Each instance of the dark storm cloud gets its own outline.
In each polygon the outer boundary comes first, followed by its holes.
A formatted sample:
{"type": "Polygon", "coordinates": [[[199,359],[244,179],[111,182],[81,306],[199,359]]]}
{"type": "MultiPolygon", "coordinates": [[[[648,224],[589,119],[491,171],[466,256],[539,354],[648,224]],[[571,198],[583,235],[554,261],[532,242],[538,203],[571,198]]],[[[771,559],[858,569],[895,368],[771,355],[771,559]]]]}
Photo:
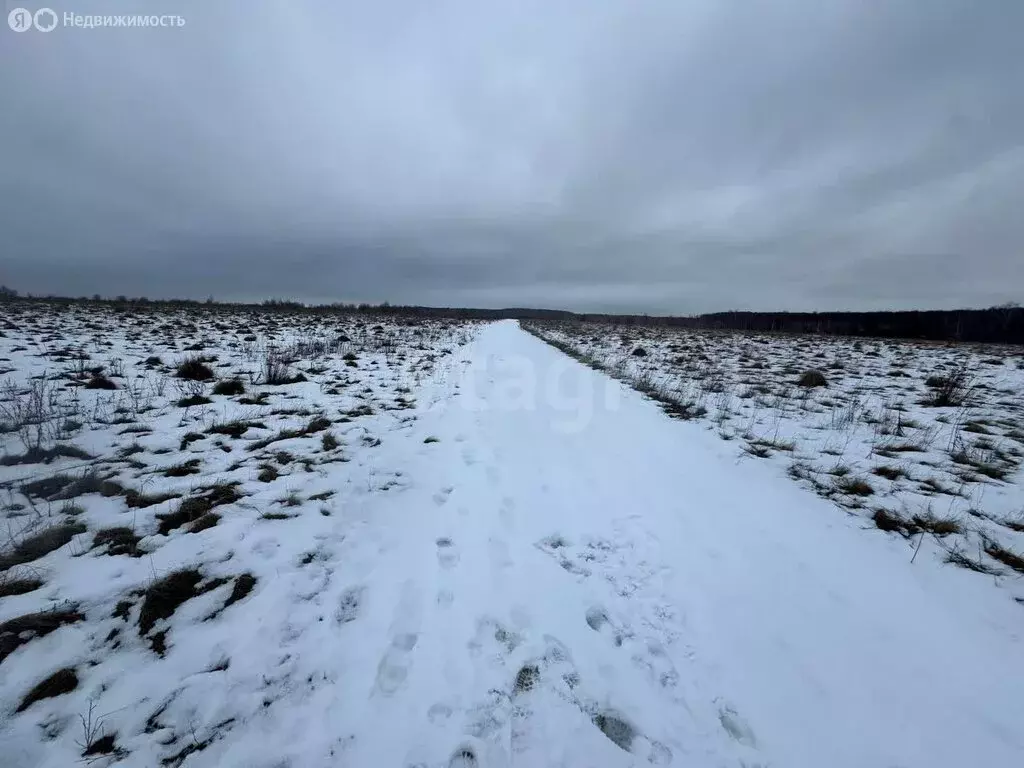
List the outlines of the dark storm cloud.
{"type": "Polygon", "coordinates": [[[58,29],[51,33],[0,31],[0,211],[1,281],[26,291],[238,298],[287,297],[474,305],[539,305],[632,311],[683,312],[733,308],[863,308],[983,305],[1018,299],[1015,286],[1024,285],[1024,219],[1017,210],[1024,179],[1024,59],[1019,42],[1024,6],[1014,0],[787,2],[720,0],[450,2],[134,3],[109,0],[54,9],[76,13],[176,13],[187,19],[182,29],[58,29]]]}

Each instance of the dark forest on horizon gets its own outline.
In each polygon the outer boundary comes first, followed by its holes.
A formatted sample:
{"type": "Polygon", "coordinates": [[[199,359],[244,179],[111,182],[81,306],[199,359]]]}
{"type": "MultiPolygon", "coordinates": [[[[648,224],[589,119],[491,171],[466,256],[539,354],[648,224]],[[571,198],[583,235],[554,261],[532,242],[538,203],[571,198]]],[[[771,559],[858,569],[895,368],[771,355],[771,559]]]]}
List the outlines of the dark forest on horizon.
{"type": "Polygon", "coordinates": [[[934,310],[803,312],[726,311],[691,315],[671,315],[579,313],[562,310],[530,308],[490,309],[359,303],[306,304],[291,300],[269,299],[256,303],[218,301],[211,297],[205,300],[114,297],[70,297],[21,295],[15,290],[0,285],[0,302],[38,302],[59,305],[83,303],[104,305],[127,311],[144,311],[165,308],[202,308],[210,311],[227,310],[328,313],[333,312],[353,312],[375,315],[445,317],[459,319],[507,319],[612,323],[626,325],[646,325],[697,329],[849,336],[1024,345],[1024,308],[1014,304],[978,309],[934,310]]]}

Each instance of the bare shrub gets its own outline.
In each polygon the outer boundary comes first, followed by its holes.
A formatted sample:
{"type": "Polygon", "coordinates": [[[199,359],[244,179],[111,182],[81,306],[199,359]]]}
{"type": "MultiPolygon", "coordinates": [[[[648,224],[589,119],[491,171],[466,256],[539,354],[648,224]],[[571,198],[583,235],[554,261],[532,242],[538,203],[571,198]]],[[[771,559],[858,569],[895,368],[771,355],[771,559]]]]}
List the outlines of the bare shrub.
{"type": "Polygon", "coordinates": [[[280,350],[272,347],[267,349],[264,359],[262,375],[262,383],[269,385],[278,385],[296,383],[307,380],[302,373],[291,374],[290,365],[296,360],[290,350],[280,350]]]}
{"type": "Polygon", "coordinates": [[[0,433],[17,433],[27,453],[38,453],[64,435],[64,425],[70,416],[77,415],[77,409],[73,403],[67,401],[48,379],[44,376],[31,379],[23,390],[9,380],[5,381],[0,392],[0,433]]]}
{"type": "Polygon", "coordinates": [[[926,385],[932,390],[921,404],[933,407],[961,407],[967,404],[974,389],[973,380],[970,376],[966,365],[962,365],[953,372],[947,376],[930,376],[926,381],[926,385]]]}

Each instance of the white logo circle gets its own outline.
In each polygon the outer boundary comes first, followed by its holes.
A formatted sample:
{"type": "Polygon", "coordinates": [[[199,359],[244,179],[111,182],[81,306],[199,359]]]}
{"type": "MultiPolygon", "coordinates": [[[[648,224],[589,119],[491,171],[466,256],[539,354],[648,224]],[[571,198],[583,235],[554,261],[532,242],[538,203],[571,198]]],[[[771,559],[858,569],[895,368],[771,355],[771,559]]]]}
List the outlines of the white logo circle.
{"type": "Polygon", "coordinates": [[[23,8],[15,8],[8,14],[8,23],[10,28],[16,32],[22,32],[26,31],[32,27],[33,17],[31,12],[23,8]]]}
{"type": "Polygon", "coordinates": [[[57,17],[55,12],[49,8],[41,8],[35,12],[33,19],[34,26],[41,32],[48,32],[53,30],[57,25],[57,17]]]}

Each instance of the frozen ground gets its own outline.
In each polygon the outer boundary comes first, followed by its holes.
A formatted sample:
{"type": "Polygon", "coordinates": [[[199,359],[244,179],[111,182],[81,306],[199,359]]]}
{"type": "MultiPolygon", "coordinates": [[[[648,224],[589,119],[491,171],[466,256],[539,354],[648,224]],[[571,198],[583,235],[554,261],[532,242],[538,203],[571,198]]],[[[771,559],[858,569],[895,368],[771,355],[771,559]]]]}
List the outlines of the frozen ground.
{"type": "MultiPolygon", "coordinates": [[[[80,427],[47,434],[50,464],[6,465],[7,588],[0,602],[0,750],[5,766],[66,766],[80,760],[129,766],[484,766],[912,766],[1013,765],[1024,756],[1021,705],[1023,608],[993,578],[943,564],[942,550],[924,546],[913,563],[904,539],[881,534],[795,483],[770,462],[736,461],[736,447],[696,424],[669,419],[657,403],[568,357],[509,322],[485,325],[359,321],[229,318],[173,318],[162,332],[175,351],[154,349],[152,322],[100,350],[92,339],[113,339],[114,318],[46,320],[48,331],[8,317],[0,354],[23,393],[26,373],[59,372],[46,348],[83,345],[94,365],[124,361],[113,390],[75,388],[80,427]],[[176,390],[173,365],[204,337],[216,379],[240,374],[246,395],[176,390]],[[260,382],[269,338],[290,362],[285,380],[301,369],[309,381],[271,386],[260,382]],[[171,383],[138,407],[120,400],[147,364],[171,383]],[[94,458],[54,455],[56,445],[75,445],[94,458]],[[179,407],[180,397],[210,397],[211,404],[179,407]],[[29,694],[52,674],[47,697],[29,694]]],[[[24,430],[3,436],[10,457],[25,457],[24,430]]]]}

